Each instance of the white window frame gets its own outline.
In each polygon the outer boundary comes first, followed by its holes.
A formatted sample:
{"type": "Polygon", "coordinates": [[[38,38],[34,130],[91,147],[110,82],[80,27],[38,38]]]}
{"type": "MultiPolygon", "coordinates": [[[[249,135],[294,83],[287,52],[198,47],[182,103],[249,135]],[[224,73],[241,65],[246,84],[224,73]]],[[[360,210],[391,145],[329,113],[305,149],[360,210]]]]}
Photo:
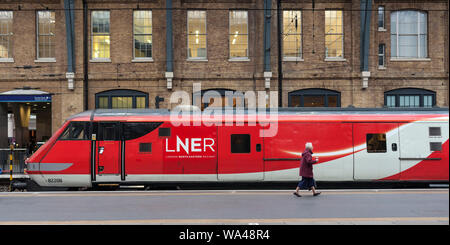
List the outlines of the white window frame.
{"type": "Polygon", "coordinates": [[[187,39],[186,37],[187,47],[186,51],[187,53],[187,60],[190,61],[208,61],[208,54],[207,50],[208,45],[207,34],[208,36],[207,21],[207,11],[202,9],[191,9],[187,11],[186,17],[187,21],[186,20],[187,30],[187,39]],[[191,12],[192,11],[200,11],[205,12],[205,33],[203,34],[197,34],[200,35],[204,35],[205,37],[205,53],[206,51],[205,57],[189,57],[189,36],[193,34],[189,34],[189,12],[191,12]]]}
{"type": "MultiPolygon", "coordinates": [[[[55,32],[56,30],[56,12],[51,10],[39,10],[37,11],[36,12],[36,58],[35,62],[56,62],[56,58],[54,57],[39,57],[39,37],[42,36],[50,36],[52,35],[45,34],[41,35],[39,29],[39,13],[42,12],[54,12],[55,14],[55,32]]],[[[56,38],[54,33],[53,35],[55,38],[55,45],[56,43],[56,38]]],[[[55,56],[56,48],[56,47],[55,46],[54,54],[55,56]]]]}
{"type": "MultiPolygon", "coordinates": [[[[426,25],[428,25],[428,13],[424,11],[416,10],[411,10],[407,9],[409,10],[399,10],[391,12],[391,19],[393,13],[396,13],[396,34],[395,32],[396,40],[396,52],[397,52],[395,56],[392,55],[392,51],[391,50],[391,55],[390,60],[393,61],[429,61],[428,55],[428,28],[427,26],[426,41],[426,47],[425,47],[427,55],[426,57],[421,57],[420,49],[421,45],[420,38],[421,35],[420,30],[420,13],[425,13],[426,19],[426,25]],[[399,13],[405,11],[413,11],[417,13],[417,34],[415,35],[417,38],[417,57],[400,57],[399,54],[399,36],[401,36],[399,33],[399,13]]],[[[393,34],[391,32],[390,37],[391,37],[391,39],[393,34]]],[[[391,46],[392,44],[392,39],[391,41],[391,46]]],[[[391,22],[392,24],[392,19],[391,22]]],[[[392,50],[392,46],[391,49],[392,50]]]]}
{"type": "MultiPolygon", "coordinates": [[[[249,26],[249,11],[247,10],[243,10],[237,9],[235,10],[231,10],[229,11],[228,22],[229,23],[228,28],[228,46],[229,52],[228,50],[229,60],[227,61],[250,61],[249,56],[249,30],[248,32],[249,26]],[[230,39],[230,38],[233,34],[230,33],[231,25],[231,20],[230,22],[232,12],[246,12],[247,14],[247,19],[246,28],[247,26],[246,34],[245,34],[247,37],[247,52],[246,57],[231,57],[231,47],[230,43],[232,42],[230,39]]],[[[240,35],[245,35],[243,34],[237,34],[240,35]]]]}
{"type": "MultiPolygon", "coordinates": [[[[283,34],[288,35],[300,35],[301,42],[300,45],[300,49],[301,51],[300,56],[286,56],[284,55],[284,51],[282,53],[283,55],[283,61],[304,61],[303,58],[303,11],[300,9],[291,9],[287,10],[284,10],[283,13],[283,19],[282,23],[284,23],[284,13],[287,12],[296,11],[300,12],[300,33],[290,34],[285,34],[284,31],[284,25],[283,28],[283,34]]],[[[282,44],[283,51],[284,49],[284,41],[283,39],[283,46],[282,44]]]]}
{"type": "Polygon", "coordinates": [[[100,9],[94,9],[96,10],[91,10],[90,17],[90,40],[91,44],[90,57],[90,62],[111,62],[111,44],[109,44],[110,46],[110,57],[108,58],[94,58],[93,55],[93,49],[94,43],[93,36],[94,38],[93,25],[94,24],[93,17],[93,13],[95,12],[99,12],[104,11],[109,12],[109,35],[111,41],[111,12],[110,10],[100,9]]]}
{"type": "Polygon", "coordinates": [[[378,69],[386,69],[386,44],[384,43],[380,43],[378,47],[378,58],[377,62],[378,64],[378,69]],[[379,62],[379,58],[382,57],[383,57],[383,65],[380,65],[379,62]],[[382,44],[383,48],[383,52],[384,53],[380,54],[379,49],[382,44]]]}
{"type": "MultiPolygon", "coordinates": [[[[14,62],[14,60],[12,56],[13,52],[13,44],[12,39],[13,35],[12,28],[11,26],[11,30],[6,30],[9,32],[6,34],[0,34],[0,36],[7,37],[8,39],[8,48],[7,46],[8,52],[8,57],[6,58],[0,58],[0,62],[14,62]]],[[[11,15],[11,22],[13,22],[14,18],[14,12],[9,10],[0,10],[0,12],[5,12],[11,15]]]]}
{"type": "MultiPolygon", "coordinates": [[[[345,34],[344,15],[344,11],[341,9],[327,9],[324,11],[340,11],[342,12],[341,16],[342,20],[342,33],[340,34],[335,34],[337,33],[331,34],[324,33],[325,37],[324,48],[325,46],[325,61],[346,61],[345,56],[345,48],[344,50],[345,44],[345,34]],[[341,57],[335,56],[337,57],[332,56],[328,56],[328,54],[326,48],[326,36],[328,35],[341,35],[342,37],[342,57],[341,57]]],[[[324,32],[325,30],[325,25],[324,27],[324,32]]],[[[325,19],[324,24],[326,21],[325,19]]]]}
{"type": "Polygon", "coordinates": [[[377,23],[378,31],[386,31],[386,14],[385,7],[384,5],[380,5],[379,7],[378,5],[377,14],[377,23]],[[379,25],[380,11],[381,10],[382,10],[382,14],[383,22],[383,26],[380,27],[379,25]]]}
{"type": "Polygon", "coordinates": [[[155,61],[153,59],[153,13],[151,9],[136,9],[134,10],[133,11],[133,33],[132,37],[133,49],[132,48],[133,57],[132,62],[151,62],[155,61]],[[134,40],[136,35],[134,31],[135,28],[134,27],[135,24],[134,19],[134,15],[136,11],[146,11],[150,12],[150,14],[151,26],[152,30],[150,34],[141,34],[144,35],[149,35],[151,36],[152,44],[151,57],[135,57],[135,53],[134,40]]]}

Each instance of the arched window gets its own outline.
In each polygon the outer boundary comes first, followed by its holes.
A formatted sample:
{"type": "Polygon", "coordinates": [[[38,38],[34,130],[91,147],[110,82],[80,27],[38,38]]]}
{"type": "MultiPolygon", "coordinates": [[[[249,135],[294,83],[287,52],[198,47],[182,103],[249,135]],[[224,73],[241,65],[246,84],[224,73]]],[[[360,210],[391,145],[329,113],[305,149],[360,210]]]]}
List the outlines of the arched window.
{"type": "Polygon", "coordinates": [[[95,96],[96,108],[101,109],[111,109],[134,108],[148,108],[148,94],[146,93],[134,90],[119,89],[117,90],[111,90],[98,93],[95,96]]]}
{"type": "Polygon", "coordinates": [[[428,90],[415,88],[403,88],[401,89],[396,89],[385,92],[385,106],[390,107],[431,107],[435,106],[436,102],[436,93],[428,90]]]}
{"type": "Polygon", "coordinates": [[[193,94],[193,105],[197,105],[201,104],[201,111],[208,107],[216,105],[216,106],[221,107],[229,106],[233,107],[240,106],[244,107],[245,105],[244,94],[234,90],[228,89],[223,89],[217,88],[219,89],[212,89],[202,90],[201,92],[197,92],[193,94]]]}
{"type": "Polygon", "coordinates": [[[391,12],[391,58],[424,58],[428,57],[427,50],[427,13],[423,11],[411,10],[402,10],[391,12]]]}
{"type": "Polygon", "coordinates": [[[289,92],[288,97],[288,101],[289,107],[341,107],[341,97],[340,92],[335,91],[326,89],[319,89],[313,88],[311,89],[305,89],[289,92]]]}

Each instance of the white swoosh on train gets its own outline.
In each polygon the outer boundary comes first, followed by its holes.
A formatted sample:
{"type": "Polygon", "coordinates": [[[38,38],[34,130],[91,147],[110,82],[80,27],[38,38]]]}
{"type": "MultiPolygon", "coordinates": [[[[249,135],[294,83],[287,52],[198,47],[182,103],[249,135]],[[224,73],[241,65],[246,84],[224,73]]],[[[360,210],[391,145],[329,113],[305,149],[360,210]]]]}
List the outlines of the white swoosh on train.
{"type": "MultiPolygon", "coordinates": [[[[349,154],[363,150],[366,148],[366,144],[362,144],[354,148],[352,147],[345,149],[337,151],[327,152],[322,152],[314,153],[313,156],[316,157],[325,157],[336,156],[340,155],[349,154]]],[[[294,155],[301,156],[303,152],[285,151],[283,152],[294,155]]]]}

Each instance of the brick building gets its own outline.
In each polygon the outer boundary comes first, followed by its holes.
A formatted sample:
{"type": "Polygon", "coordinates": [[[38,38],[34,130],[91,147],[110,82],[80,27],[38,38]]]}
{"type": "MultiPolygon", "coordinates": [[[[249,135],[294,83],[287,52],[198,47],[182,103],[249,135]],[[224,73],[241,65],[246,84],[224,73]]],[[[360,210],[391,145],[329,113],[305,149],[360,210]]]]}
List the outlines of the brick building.
{"type": "MultiPolygon", "coordinates": [[[[281,106],[358,107],[448,107],[449,78],[448,73],[448,1],[438,0],[281,0],[279,9],[275,0],[52,0],[0,0],[0,138],[6,138],[8,115],[15,114],[15,136],[22,144],[34,137],[38,141],[45,140],[71,115],[88,109],[101,108],[172,108],[169,99],[173,91],[187,91],[193,98],[200,94],[193,90],[193,83],[201,83],[202,92],[216,90],[222,95],[227,91],[279,91],[278,70],[282,69],[281,106]],[[28,132],[30,114],[36,121],[35,132],[28,132]]],[[[2,140],[0,147],[7,144],[2,140]]]]}

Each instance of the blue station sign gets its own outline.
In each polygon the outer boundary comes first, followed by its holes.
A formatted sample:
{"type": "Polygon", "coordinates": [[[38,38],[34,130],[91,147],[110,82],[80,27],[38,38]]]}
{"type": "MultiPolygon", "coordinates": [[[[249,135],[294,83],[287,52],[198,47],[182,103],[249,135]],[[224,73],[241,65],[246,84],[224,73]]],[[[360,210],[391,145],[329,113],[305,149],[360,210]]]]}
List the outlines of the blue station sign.
{"type": "Polygon", "coordinates": [[[20,95],[4,94],[0,94],[0,102],[51,102],[51,95],[49,94],[29,95],[20,95]]]}

